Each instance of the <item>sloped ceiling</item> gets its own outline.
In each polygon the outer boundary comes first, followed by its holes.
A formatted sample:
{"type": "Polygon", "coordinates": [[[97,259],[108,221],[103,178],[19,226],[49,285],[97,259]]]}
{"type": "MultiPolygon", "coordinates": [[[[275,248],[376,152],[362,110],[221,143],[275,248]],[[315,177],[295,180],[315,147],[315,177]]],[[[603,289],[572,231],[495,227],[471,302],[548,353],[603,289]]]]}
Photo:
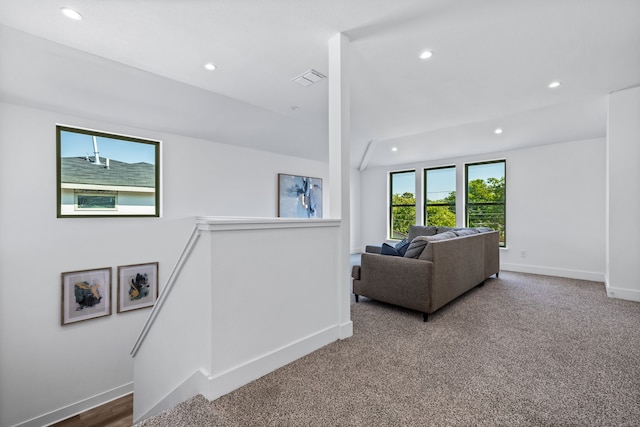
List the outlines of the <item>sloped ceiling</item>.
{"type": "Polygon", "coordinates": [[[0,95],[9,102],[25,103],[118,122],[127,117],[127,124],[314,159],[327,161],[327,81],[303,88],[290,80],[310,68],[327,75],[328,39],[341,31],[351,39],[351,164],[360,166],[368,143],[374,141],[365,163],[372,167],[606,136],[607,93],[640,84],[640,0],[398,0],[257,0],[177,1],[1,0],[0,7],[0,95]],[[83,14],[83,21],[71,21],[59,12],[66,5],[83,14]],[[430,60],[420,60],[417,56],[427,48],[435,53],[430,60]],[[211,73],[202,67],[205,62],[213,62],[219,68],[211,73]],[[546,87],[554,79],[563,82],[558,89],[546,87]],[[498,126],[504,130],[499,136],[493,132],[498,126]]]}

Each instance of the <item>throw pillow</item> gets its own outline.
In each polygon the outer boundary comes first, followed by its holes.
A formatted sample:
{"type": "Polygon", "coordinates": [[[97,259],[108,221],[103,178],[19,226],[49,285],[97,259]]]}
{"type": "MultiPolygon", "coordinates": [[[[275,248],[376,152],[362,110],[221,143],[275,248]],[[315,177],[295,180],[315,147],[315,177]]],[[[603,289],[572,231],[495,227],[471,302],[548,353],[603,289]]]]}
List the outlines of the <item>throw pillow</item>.
{"type": "MultiPolygon", "coordinates": [[[[443,233],[432,236],[424,237],[429,242],[433,242],[452,239],[457,238],[456,234],[452,231],[448,231],[443,233]]],[[[424,260],[433,261],[433,248],[432,250],[433,245],[427,245],[423,251],[419,254],[419,258],[424,260]]]]}
{"type": "Polygon", "coordinates": [[[395,247],[400,256],[404,256],[410,244],[410,243],[407,239],[403,239],[403,240],[396,244],[395,247]]]}
{"type": "Polygon", "coordinates": [[[403,257],[412,258],[418,258],[424,249],[428,242],[428,238],[433,236],[419,236],[412,240],[403,257]]]}
{"type": "Polygon", "coordinates": [[[381,250],[381,255],[400,256],[401,256],[396,248],[386,243],[382,243],[381,250]]]}

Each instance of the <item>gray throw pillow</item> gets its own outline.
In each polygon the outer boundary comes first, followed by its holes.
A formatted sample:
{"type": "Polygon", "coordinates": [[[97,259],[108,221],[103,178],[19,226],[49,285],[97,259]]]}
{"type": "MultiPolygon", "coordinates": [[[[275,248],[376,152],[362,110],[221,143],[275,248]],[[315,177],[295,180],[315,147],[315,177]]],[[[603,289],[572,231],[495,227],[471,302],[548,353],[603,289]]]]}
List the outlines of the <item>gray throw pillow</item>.
{"type": "Polygon", "coordinates": [[[427,238],[434,237],[432,236],[419,236],[412,240],[403,257],[410,258],[418,258],[424,249],[428,242],[427,238]]]}
{"type": "MultiPolygon", "coordinates": [[[[453,231],[448,231],[443,233],[432,236],[426,237],[424,238],[428,240],[428,242],[432,242],[453,239],[458,237],[453,231]]],[[[432,245],[427,245],[424,249],[419,256],[419,258],[424,260],[433,261],[433,256],[432,245]]]]}

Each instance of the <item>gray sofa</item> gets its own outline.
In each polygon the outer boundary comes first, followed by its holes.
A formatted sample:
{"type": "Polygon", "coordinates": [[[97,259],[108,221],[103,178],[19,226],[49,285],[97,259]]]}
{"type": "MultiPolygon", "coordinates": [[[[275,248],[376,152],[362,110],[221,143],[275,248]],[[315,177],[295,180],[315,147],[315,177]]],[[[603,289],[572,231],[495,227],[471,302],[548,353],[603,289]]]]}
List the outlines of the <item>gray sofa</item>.
{"type": "Polygon", "coordinates": [[[430,314],[474,287],[484,284],[486,278],[499,274],[499,232],[488,229],[476,228],[453,229],[445,227],[419,226],[411,226],[408,238],[410,245],[405,256],[381,255],[379,246],[367,246],[366,251],[361,257],[361,264],[352,268],[353,288],[356,300],[361,296],[419,311],[423,313],[424,322],[430,314]]]}

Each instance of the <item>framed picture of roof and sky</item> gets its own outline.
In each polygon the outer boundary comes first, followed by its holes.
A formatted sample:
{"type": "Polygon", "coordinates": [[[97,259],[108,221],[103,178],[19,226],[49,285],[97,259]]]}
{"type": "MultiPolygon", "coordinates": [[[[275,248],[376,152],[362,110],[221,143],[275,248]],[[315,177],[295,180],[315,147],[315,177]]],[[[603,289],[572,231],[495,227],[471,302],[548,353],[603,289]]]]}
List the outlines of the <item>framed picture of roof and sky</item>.
{"type": "Polygon", "coordinates": [[[135,217],[160,217],[160,141],[151,140],[84,129],[57,125],[56,129],[57,137],[57,214],[58,218],[73,217],[110,217],[114,216],[135,217]]]}

